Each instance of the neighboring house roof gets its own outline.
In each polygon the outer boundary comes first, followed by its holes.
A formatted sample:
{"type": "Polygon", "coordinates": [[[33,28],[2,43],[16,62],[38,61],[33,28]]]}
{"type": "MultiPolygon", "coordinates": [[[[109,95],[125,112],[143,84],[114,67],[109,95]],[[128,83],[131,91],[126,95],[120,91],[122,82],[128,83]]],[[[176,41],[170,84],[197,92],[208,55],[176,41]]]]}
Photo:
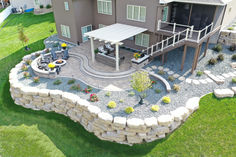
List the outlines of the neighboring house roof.
{"type": "Polygon", "coordinates": [[[177,2],[190,3],[199,4],[214,5],[225,5],[231,1],[233,0],[160,0],[161,5],[162,4],[166,4],[172,2],[177,2]]]}

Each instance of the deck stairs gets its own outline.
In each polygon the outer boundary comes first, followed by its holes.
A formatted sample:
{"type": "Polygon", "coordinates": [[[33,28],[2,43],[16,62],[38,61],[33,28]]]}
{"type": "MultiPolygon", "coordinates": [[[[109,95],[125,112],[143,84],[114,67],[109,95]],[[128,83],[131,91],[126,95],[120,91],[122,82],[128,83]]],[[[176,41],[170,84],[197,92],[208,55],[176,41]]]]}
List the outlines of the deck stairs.
{"type": "Polygon", "coordinates": [[[166,30],[163,28],[161,28],[162,21],[159,21],[158,24],[158,30],[161,31],[165,31],[170,33],[173,35],[163,40],[162,41],[150,46],[142,51],[153,57],[159,56],[166,53],[167,52],[182,46],[186,44],[188,42],[192,42],[197,44],[202,42],[213,32],[213,23],[212,23],[204,28],[204,29],[196,31],[193,26],[184,26],[185,27],[185,28],[180,31],[176,30],[177,26],[183,26],[183,25],[178,24],[174,23],[171,23],[163,22],[166,23],[169,25],[173,24],[173,28],[172,26],[171,30],[166,30]]]}

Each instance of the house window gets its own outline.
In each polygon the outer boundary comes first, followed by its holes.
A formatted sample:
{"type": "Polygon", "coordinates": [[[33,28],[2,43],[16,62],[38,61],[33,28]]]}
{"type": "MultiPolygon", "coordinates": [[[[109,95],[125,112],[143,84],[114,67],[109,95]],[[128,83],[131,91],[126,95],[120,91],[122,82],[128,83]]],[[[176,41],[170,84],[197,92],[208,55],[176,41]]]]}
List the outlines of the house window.
{"type": "Polygon", "coordinates": [[[65,10],[68,11],[69,11],[69,6],[68,2],[64,2],[65,10]]]}
{"type": "Polygon", "coordinates": [[[127,19],[132,20],[138,21],[145,22],[146,18],[146,7],[142,6],[128,5],[127,6],[127,19]]]}
{"type": "Polygon", "coordinates": [[[168,17],[168,6],[165,6],[163,9],[163,14],[162,21],[167,21],[168,17]]]}
{"type": "Polygon", "coordinates": [[[107,25],[100,24],[99,23],[99,28],[107,27],[105,26],[107,25]]]}
{"type": "Polygon", "coordinates": [[[112,15],[112,0],[97,0],[97,5],[98,13],[110,15],[112,15]]]}
{"type": "Polygon", "coordinates": [[[149,34],[146,34],[142,33],[135,36],[135,44],[139,46],[146,47],[150,46],[149,45],[149,34]]]}
{"type": "Polygon", "coordinates": [[[39,0],[35,0],[35,5],[39,5],[39,3],[40,5],[39,0]]]}
{"type": "Polygon", "coordinates": [[[67,38],[71,38],[70,31],[70,30],[69,26],[63,25],[61,25],[61,34],[62,36],[67,38]]]}

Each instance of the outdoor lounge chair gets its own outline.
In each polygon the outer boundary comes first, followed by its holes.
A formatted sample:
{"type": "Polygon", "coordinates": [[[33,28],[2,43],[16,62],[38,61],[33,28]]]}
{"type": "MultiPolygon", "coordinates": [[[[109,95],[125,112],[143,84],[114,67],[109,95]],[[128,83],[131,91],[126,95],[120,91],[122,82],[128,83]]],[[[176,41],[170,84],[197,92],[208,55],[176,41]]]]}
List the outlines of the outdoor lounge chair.
{"type": "Polygon", "coordinates": [[[107,54],[108,52],[108,51],[104,49],[104,46],[100,46],[99,48],[98,46],[98,51],[104,54],[107,54]]]}
{"type": "Polygon", "coordinates": [[[57,60],[57,56],[55,52],[53,51],[51,51],[52,60],[54,61],[57,60]]]}
{"type": "Polygon", "coordinates": [[[110,52],[114,51],[114,48],[110,45],[112,44],[107,43],[106,45],[105,43],[105,48],[109,50],[110,52]]]}
{"type": "Polygon", "coordinates": [[[66,50],[63,50],[63,55],[62,59],[68,60],[67,59],[69,58],[68,49],[64,49],[66,50]]]}

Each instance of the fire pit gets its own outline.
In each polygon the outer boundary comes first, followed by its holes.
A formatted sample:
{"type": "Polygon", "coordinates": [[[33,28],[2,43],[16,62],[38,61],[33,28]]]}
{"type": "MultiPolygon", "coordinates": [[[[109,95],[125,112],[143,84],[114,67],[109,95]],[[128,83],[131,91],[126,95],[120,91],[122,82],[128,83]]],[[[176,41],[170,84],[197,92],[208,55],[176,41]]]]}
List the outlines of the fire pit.
{"type": "Polygon", "coordinates": [[[66,60],[60,59],[57,60],[53,62],[55,65],[56,66],[64,66],[66,64],[66,60]]]}

